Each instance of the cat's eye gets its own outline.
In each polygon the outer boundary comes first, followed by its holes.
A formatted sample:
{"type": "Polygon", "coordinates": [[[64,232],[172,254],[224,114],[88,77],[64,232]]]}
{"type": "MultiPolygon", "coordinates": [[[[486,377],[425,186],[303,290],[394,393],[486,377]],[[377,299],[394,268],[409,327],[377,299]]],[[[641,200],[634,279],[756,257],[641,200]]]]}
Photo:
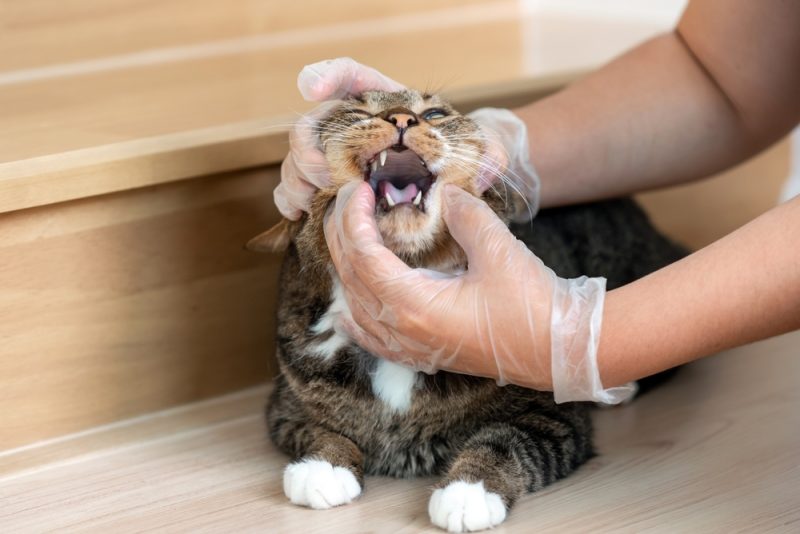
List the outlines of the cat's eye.
{"type": "Polygon", "coordinates": [[[449,115],[445,110],[437,108],[433,108],[425,111],[422,115],[423,119],[427,121],[431,120],[440,119],[449,115]]]}
{"type": "Polygon", "coordinates": [[[345,111],[348,115],[357,116],[359,117],[357,118],[372,118],[375,116],[367,111],[359,109],[349,109],[345,111]]]}

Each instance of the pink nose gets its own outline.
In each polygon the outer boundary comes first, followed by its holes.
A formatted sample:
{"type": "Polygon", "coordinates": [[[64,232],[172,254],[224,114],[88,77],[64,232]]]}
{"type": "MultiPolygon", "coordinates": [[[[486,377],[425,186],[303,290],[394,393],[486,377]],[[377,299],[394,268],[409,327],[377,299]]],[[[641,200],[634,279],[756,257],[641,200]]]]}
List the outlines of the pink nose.
{"type": "Polygon", "coordinates": [[[389,115],[386,120],[391,123],[395,125],[398,129],[406,129],[412,125],[416,125],[418,121],[415,116],[406,113],[398,112],[389,115]]]}

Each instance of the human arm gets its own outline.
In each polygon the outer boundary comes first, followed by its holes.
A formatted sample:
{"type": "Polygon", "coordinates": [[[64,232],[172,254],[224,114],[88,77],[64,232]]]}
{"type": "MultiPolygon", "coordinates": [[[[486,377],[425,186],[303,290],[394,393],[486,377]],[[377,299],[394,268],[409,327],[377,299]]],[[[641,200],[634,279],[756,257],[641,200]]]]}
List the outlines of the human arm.
{"type": "MultiPolygon", "coordinates": [[[[798,118],[797,103],[787,99],[787,87],[797,82],[796,74],[787,71],[769,100],[754,107],[749,99],[759,91],[722,91],[724,73],[712,73],[701,46],[688,47],[685,34],[679,34],[680,52],[696,54],[685,61],[668,36],[647,44],[594,76],[595,86],[585,81],[520,113],[528,124],[534,161],[544,176],[543,204],[592,199],[696,178],[743,159],[781,135],[798,118]],[[676,74],[639,83],[637,76],[653,76],[674,68],[676,74]]],[[[706,354],[718,349],[797,328],[797,260],[790,247],[746,261],[737,256],[761,241],[776,246],[777,226],[788,224],[797,229],[796,203],[793,211],[754,222],[755,234],[737,232],[724,242],[638,283],[609,293],[598,354],[589,350],[586,354],[600,361],[603,385],[615,385],[706,354]],[[703,281],[703,276],[716,276],[719,270],[724,284],[703,281]],[[772,282],[787,291],[778,295],[764,288],[772,282]],[[735,276],[736,264],[745,266],[740,277],[735,276]],[[777,307],[769,307],[771,298],[779,298],[777,307]],[[658,323],[651,331],[642,331],[653,322],[658,323]]],[[[452,283],[444,294],[435,279],[424,279],[390,259],[375,233],[368,231],[371,217],[367,196],[351,217],[341,210],[333,220],[343,221],[328,240],[356,319],[347,326],[360,344],[378,354],[423,367],[431,366],[486,376],[506,376],[512,382],[545,390],[554,386],[549,371],[554,336],[569,341],[570,332],[550,323],[553,314],[536,305],[537,314],[518,310],[517,319],[499,314],[480,331],[444,321],[450,314],[467,310],[499,309],[521,293],[519,289],[497,291],[493,279],[471,287],[472,299],[437,299],[437,303],[459,303],[447,309],[431,306],[431,295],[452,297],[452,283]],[[543,332],[524,328],[520,318],[551,326],[543,332]],[[485,352],[486,343],[494,347],[498,340],[506,344],[502,351],[485,352]],[[431,291],[409,290],[422,281],[431,291]],[[522,346],[520,332],[529,332],[528,346],[522,346]],[[494,307],[485,304],[499,298],[494,307]]],[[[529,255],[514,255],[514,265],[543,288],[552,290],[554,282],[529,255]]],[[[762,33],[782,32],[786,41],[775,52],[793,65],[795,41],[784,24],[775,29],[756,24],[762,33]]],[[[469,220],[446,215],[449,227],[480,228],[483,221],[469,220]]],[[[509,256],[487,254],[486,266],[493,265],[499,273],[508,267],[509,256]]],[[[480,240],[467,234],[462,245],[480,253],[480,240]]],[[[755,70],[758,81],[769,82],[771,73],[755,70]]],[[[512,239],[498,231],[497,239],[512,239]]]]}
{"type": "Polygon", "coordinates": [[[466,254],[469,267],[466,273],[449,275],[424,269],[411,269],[383,245],[374,217],[375,197],[367,184],[351,182],[341,188],[325,223],[325,237],[352,316],[339,316],[337,328],[346,330],[362,348],[386,358],[427,372],[445,370],[492,378],[502,385],[512,383],[538,389],[553,389],[556,401],[593,400],[617,403],[630,395],[630,387],[604,389],[600,382],[595,358],[605,293],[605,279],[584,277],[568,280],[560,278],[515,238],[486,203],[452,185],[444,185],[442,218],[466,254]]]}
{"type": "Polygon", "coordinates": [[[697,0],[690,2],[676,30],[645,43],[555,95],[513,111],[528,125],[531,156],[542,181],[540,205],[547,207],[612,197],[703,178],[744,160],[785,135],[800,118],[800,31],[800,2],[729,0],[697,0]]]}
{"type": "Polygon", "coordinates": [[[602,332],[597,356],[604,385],[622,384],[716,352],[800,328],[800,250],[797,240],[800,230],[800,196],[773,209],[720,240],[671,265],[630,284],[611,291],[606,295],[602,332]]]}
{"type": "Polygon", "coordinates": [[[730,347],[800,328],[800,252],[793,237],[800,226],[800,198],[780,206],[711,246],[627,286],[608,292],[603,305],[603,287],[591,280],[560,280],[511,234],[486,206],[462,192],[447,191],[444,219],[468,255],[470,268],[463,276],[443,277],[406,266],[382,245],[373,216],[374,198],[369,188],[351,184],[342,189],[326,225],[326,238],[353,315],[341,325],[362,347],[391,360],[425,370],[441,369],[486,377],[543,390],[556,390],[556,400],[620,400],[625,394],[617,386],[730,347]]]}

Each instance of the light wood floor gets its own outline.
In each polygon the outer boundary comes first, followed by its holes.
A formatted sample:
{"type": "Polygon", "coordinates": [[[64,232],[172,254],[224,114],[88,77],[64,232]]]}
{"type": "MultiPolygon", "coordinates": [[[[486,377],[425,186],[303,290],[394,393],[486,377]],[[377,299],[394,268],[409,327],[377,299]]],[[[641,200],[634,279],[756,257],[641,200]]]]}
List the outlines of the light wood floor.
{"type": "MultiPolygon", "coordinates": [[[[798,532],[800,522],[800,332],[724,353],[686,367],[673,381],[626,407],[597,411],[596,420],[599,455],[567,480],[521,501],[499,532],[653,531],[676,532],[798,532]]],[[[0,532],[380,532],[436,532],[428,523],[426,508],[432,479],[406,480],[368,478],[365,494],[355,504],[327,511],[312,511],[289,505],[281,491],[281,471],[287,460],[267,442],[261,411],[267,389],[259,388],[0,455],[0,532]]]]}

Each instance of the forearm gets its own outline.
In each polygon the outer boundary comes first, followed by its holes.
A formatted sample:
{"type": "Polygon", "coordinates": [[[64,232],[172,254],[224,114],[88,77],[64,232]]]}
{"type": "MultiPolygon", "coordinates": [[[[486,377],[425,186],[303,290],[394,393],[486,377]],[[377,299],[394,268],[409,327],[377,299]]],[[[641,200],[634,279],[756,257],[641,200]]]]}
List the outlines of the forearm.
{"type": "Polygon", "coordinates": [[[602,381],[606,387],[622,384],[725,349],[800,328],[800,253],[796,239],[800,221],[800,197],[772,210],[726,237],[678,262],[629,285],[609,292],[606,299],[598,357],[602,381]]]}
{"type": "Polygon", "coordinates": [[[529,127],[531,156],[542,180],[541,205],[545,207],[626,195],[632,192],[684,182],[713,173],[751,155],[760,147],[742,133],[736,112],[691,58],[676,35],[668,34],[649,42],[554,96],[516,111],[529,127]]]}
{"type": "Polygon", "coordinates": [[[555,95],[515,111],[528,126],[531,157],[541,179],[541,205],[545,207],[613,197],[702,178],[736,164],[778,140],[800,119],[800,101],[796,96],[800,87],[800,76],[793,67],[800,58],[800,40],[794,27],[800,12],[800,4],[769,1],[755,3],[743,0],[692,1],[676,31],[653,39],[555,95]]]}

